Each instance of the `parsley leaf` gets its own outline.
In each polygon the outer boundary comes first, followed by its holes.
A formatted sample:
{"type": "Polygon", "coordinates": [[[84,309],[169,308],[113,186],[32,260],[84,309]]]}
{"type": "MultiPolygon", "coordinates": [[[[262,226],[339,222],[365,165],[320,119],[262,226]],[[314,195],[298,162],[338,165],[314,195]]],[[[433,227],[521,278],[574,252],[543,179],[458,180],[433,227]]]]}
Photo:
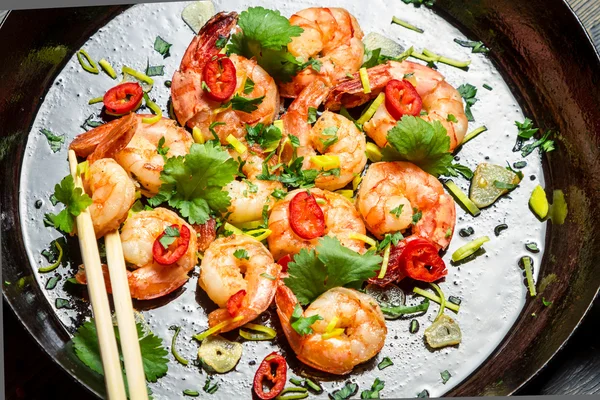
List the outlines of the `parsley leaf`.
{"type": "Polygon", "coordinates": [[[378,399],[381,397],[380,396],[379,392],[384,388],[384,384],[385,382],[380,380],[379,378],[375,378],[375,380],[370,390],[366,390],[361,393],[361,399],[378,399]]]}
{"type": "Polygon", "coordinates": [[[361,67],[362,68],[371,68],[381,63],[379,61],[381,52],[381,48],[378,48],[371,50],[365,48],[365,55],[364,59],[367,61],[364,61],[361,67]]]}
{"type": "MultiPolygon", "coordinates": [[[[159,378],[165,375],[168,369],[168,360],[167,356],[168,352],[163,346],[162,340],[151,332],[145,334],[144,329],[140,323],[136,323],[144,371],[147,381],[154,382],[159,378]]],[[[78,358],[87,366],[99,374],[103,375],[103,371],[98,342],[97,332],[94,322],[91,320],[84,323],[77,331],[72,340],[74,351],[78,358]]],[[[115,327],[115,334],[118,342],[120,342],[117,327],[115,327]]]]}
{"type": "Polygon", "coordinates": [[[246,139],[250,145],[257,143],[261,146],[264,150],[269,151],[276,149],[282,137],[282,134],[279,128],[274,125],[270,125],[265,127],[262,123],[259,123],[254,126],[246,125],[245,128],[247,132],[246,139]]]}
{"type": "Polygon", "coordinates": [[[157,153],[162,156],[166,163],[167,159],[167,154],[170,149],[171,148],[167,147],[164,146],[165,142],[165,138],[164,136],[159,139],[157,147],[157,153]]]}
{"type": "Polygon", "coordinates": [[[244,249],[238,249],[234,251],[233,255],[238,259],[244,259],[249,260],[249,256],[247,251],[244,249]]]}
{"type": "Polygon", "coordinates": [[[241,13],[238,20],[241,31],[233,35],[230,43],[227,47],[227,54],[234,53],[250,58],[255,57],[259,65],[265,69],[269,75],[280,81],[287,82],[301,69],[303,62],[298,60],[287,51],[287,45],[291,42],[293,37],[299,36],[303,31],[301,27],[291,25],[288,19],[281,15],[279,11],[267,9],[260,7],[251,7],[241,13]]]}
{"type": "Polygon", "coordinates": [[[466,104],[465,109],[465,114],[469,122],[473,122],[474,118],[471,111],[471,107],[479,100],[475,97],[477,93],[477,88],[469,83],[460,85],[457,89],[465,101],[466,104]]]}
{"type": "Polygon", "coordinates": [[[48,142],[53,153],[55,153],[60,150],[62,143],[64,143],[64,136],[55,135],[50,131],[46,129],[40,129],[40,132],[45,136],[46,136],[48,142]]]}
{"type": "Polygon", "coordinates": [[[518,137],[526,140],[531,138],[539,129],[540,128],[534,128],[533,126],[533,122],[529,118],[525,118],[525,119],[521,124],[517,121],[515,121],[515,125],[517,126],[518,130],[518,137]]]}
{"type": "Polygon", "coordinates": [[[312,58],[306,62],[301,65],[299,69],[302,70],[306,69],[306,68],[310,67],[315,71],[319,73],[322,65],[322,62],[316,59],[312,58]]]}
{"type": "Polygon", "coordinates": [[[229,36],[221,35],[219,35],[219,36],[216,42],[215,41],[215,46],[220,49],[224,48],[226,45],[229,39],[229,36]]]}
{"type": "Polygon", "coordinates": [[[415,226],[422,217],[422,211],[418,210],[417,208],[413,208],[413,211],[414,213],[412,217],[412,222],[415,226]]]}
{"type": "Polygon", "coordinates": [[[446,172],[446,174],[457,177],[459,172],[462,175],[467,179],[471,180],[473,176],[473,172],[469,167],[459,164],[451,164],[448,168],[446,172]]]}
{"type": "Polygon", "coordinates": [[[453,160],[453,156],[449,153],[450,145],[450,138],[447,136],[446,131],[439,121],[428,122],[420,118],[405,115],[397,123],[395,127],[389,130],[387,137],[389,144],[382,151],[385,162],[398,160],[409,161],[417,165],[427,172],[435,176],[445,173],[453,160]]]}
{"type": "Polygon", "coordinates": [[[290,320],[292,328],[300,335],[305,335],[312,334],[313,330],[310,326],[319,320],[324,320],[321,316],[317,315],[313,315],[309,317],[302,317],[303,310],[301,306],[297,303],[295,307],[290,320]]]}
{"type": "Polygon", "coordinates": [[[542,138],[530,144],[523,146],[521,150],[521,155],[524,157],[528,156],[535,148],[540,148],[540,153],[544,152],[548,152],[555,149],[553,140],[549,139],[550,135],[554,132],[549,131],[544,134],[542,138]]]}
{"type": "Polygon", "coordinates": [[[458,123],[458,121],[456,117],[452,114],[448,114],[447,119],[448,122],[451,122],[458,123]]]}
{"type": "Polygon", "coordinates": [[[94,128],[103,125],[103,122],[97,121],[93,121],[93,120],[95,116],[94,114],[91,114],[84,122],[82,125],[80,125],[81,128],[87,131],[89,126],[89,128],[94,128]]]}
{"type": "Polygon", "coordinates": [[[489,52],[489,48],[485,47],[485,45],[480,41],[465,41],[455,38],[454,41],[458,44],[463,47],[471,48],[471,52],[474,53],[487,53],[489,52]]]}
{"type": "Polygon", "coordinates": [[[218,144],[209,141],[203,144],[193,143],[190,149],[190,153],[185,156],[172,157],[168,159],[161,174],[162,184],[158,194],[148,200],[149,205],[155,207],[164,202],[168,202],[169,206],[176,208],[186,218],[193,224],[203,224],[209,219],[211,211],[216,212],[224,212],[230,204],[230,198],[228,193],[222,189],[235,178],[238,170],[238,163],[218,144]]]}
{"type": "Polygon", "coordinates": [[[342,286],[357,286],[367,279],[373,277],[380,266],[382,258],[370,252],[362,255],[341,245],[338,239],[328,236],[320,238],[315,250],[302,249],[288,265],[289,277],[284,279],[285,284],[292,290],[301,304],[308,304],[323,293],[332,288],[342,286]]]}
{"type": "Polygon", "coordinates": [[[157,36],[154,43],[154,50],[161,54],[164,58],[166,58],[170,56],[170,52],[169,51],[172,44],[171,44],[167,42],[159,36],[157,36]]]}
{"type": "Polygon", "coordinates": [[[331,145],[335,144],[339,140],[337,135],[338,127],[334,126],[331,126],[326,128],[321,131],[321,135],[328,137],[326,138],[328,139],[319,138],[319,139],[323,145],[323,152],[325,152],[331,145]]]}
{"type": "Polygon", "coordinates": [[[309,107],[308,110],[308,114],[307,123],[312,125],[313,124],[316,122],[317,118],[317,109],[313,107],[309,107]]]}
{"type": "Polygon", "coordinates": [[[79,187],[75,188],[73,176],[67,175],[59,184],[55,185],[54,195],[57,201],[67,206],[58,215],[50,213],[45,215],[46,219],[56,228],[66,233],[72,233],[74,226],[74,218],[76,217],[92,203],[92,199],[79,187]]]}

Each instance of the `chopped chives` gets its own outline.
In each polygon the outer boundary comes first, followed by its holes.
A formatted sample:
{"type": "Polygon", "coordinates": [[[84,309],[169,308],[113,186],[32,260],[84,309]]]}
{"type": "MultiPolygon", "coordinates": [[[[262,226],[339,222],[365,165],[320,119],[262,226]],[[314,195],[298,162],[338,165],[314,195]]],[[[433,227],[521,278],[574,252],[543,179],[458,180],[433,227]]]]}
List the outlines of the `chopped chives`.
{"type": "Polygon", "coordinates": [[[396,24],[419,33],[423,33],[425,31],[422,29],[417,27],[394,16],[393,15],[392,22],[392,23],[396,24]]]}

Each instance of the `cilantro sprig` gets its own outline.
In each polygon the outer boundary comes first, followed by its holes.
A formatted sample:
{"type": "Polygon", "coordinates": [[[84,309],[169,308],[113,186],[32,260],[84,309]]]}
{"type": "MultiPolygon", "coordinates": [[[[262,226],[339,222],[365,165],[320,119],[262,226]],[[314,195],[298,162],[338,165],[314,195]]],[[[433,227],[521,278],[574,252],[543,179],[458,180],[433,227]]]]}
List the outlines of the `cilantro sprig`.
{"type": "Polygon", "coordinates": [[[479,100],[475,97],[477,93],[477,88],[469,83],[467,83],[459,86],[457,89],[461,96],[465,101],[466,104],[465,109],[465,114],[469,122],[473,122],[474,118],[470,108],[479,100]]]}
{"type": "Polygon", "coordinates": [[[161,174],[162,184],[158,194],[152,198],[148,199],[149,204],[154,207],[166,202],[171,206],[179,210],[182,216],[186,218],[193,224],[204,224],[210,217],[212,213],[225,212],[230,203],[230,197],[223,187],[233,181],[238,171],[238,163],[223,150],[220,145],[210,141],[203,144],[192,144],[190,153],[185,156],[172,157],[168,159],[161,174]]]}
{"type": "Polygon", "coordinates": [[[341,245],[338,239],[326,236],[319,240],[315,250],[302,249],[288,265],[289,277],[283,279],[285,283],[294,293],[300,303],[304,305],[310,303],[323,293],[332,288],[341,286],[358,287],[366,280],[374,276],[379,268],[382,261],[381,257],[370,252],[362,255],[341,245]]]}
{"type": "Polygon", "coordinates": [[[55,228],[65,233],[72,233],[74,226],[75,218],[92,203],[92,199],[80,188],[75,186],[73,176],[67,175],[59,184],[55,185],[54,198],[60,203],[64,204],[65,208],[57,214],[49,213],[45,215],[45,220],[49,222],[55,228]]]}
{"type": "Polygon", "coordinates": [[[450,138],[446,135],[446,130],[439,121],[428,122],[420,118],[405,115],[397,123],[395,127],[389,130],[387,138],[389,143],[382,151],[383,157],[385,161],[409,161],[417,165],[422,169],[436,177],[447,172],[448,168],[452,165],[453,157],[449,151],[450,147],[450,138]]]}
{"type": "Polygon", "coordinates": [[[285,82],[290,81],[292,77],[304,66],[302,61],[298,60],[287,51],[287,45],[291,42],[293,37],[299,36],[304,30],[300,27],[291,25],[288,19],[281,15],[279,11],[267,9],[260,7],[251,7],[241,13],[238,22],[241,31],[233,35],[230,43],[227,47],[227,54],[236,53],[250,58],[255,57],[258,63],[272,76],[276,79],[285,82]]]}
{"type": "Polygon", "coordinates": [[[305,335],[312,334],[313,330],[310,326],[319,320],[324,320],[320,315],[313,315],[309,317],[302,317],[303,310],[301,306],[297,303],[291,316],[290,322],[292,327],[297,333],[301,335],[305,335]]]}

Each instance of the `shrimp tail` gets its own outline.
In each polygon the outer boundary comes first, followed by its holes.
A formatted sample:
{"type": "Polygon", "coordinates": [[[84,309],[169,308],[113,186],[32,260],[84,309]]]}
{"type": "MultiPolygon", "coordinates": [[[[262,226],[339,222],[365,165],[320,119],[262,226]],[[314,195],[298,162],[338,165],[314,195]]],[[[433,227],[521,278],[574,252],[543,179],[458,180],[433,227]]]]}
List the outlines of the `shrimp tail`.
{"type": "Polygon", "coordinates": [[[353,79],[347,79],[342,81],[333,87],[325,102],[325,108],[331,110],[335,111],[340,109],[342,105],[348,108],[360,106],[378,95],[392,77],[389,72],[390,67],[389,62],[367,69],[371,92],[367,94],[364,93],[363,85],[357,73],[353,75],[353,79]]]}
{"type": "Polygon", "coordinates": [[[220,49],[216,45],[218,38],[228,36],[237,23],[238,18],[238,14],[234,12],[227,13],[223,12],[219,12],[208,21],[201,29],[196,37],[192,41],[188,47],[181,61],[180,68],[183,71],[190,68],[201,70],[206,62],[208,60],[219,53],[220,49]]]}
{"type": "Polygon", "coordinates": [[[137,129],[138,124],[142,120],[136,114],[131,113],[126,116],[93,129],[76,137],[70,145],[70,149],[74,150],[79,157],[86,157],[91,164],[97,160],[104,158],[112,158],[120,151],[127,146],[137,129]]]}

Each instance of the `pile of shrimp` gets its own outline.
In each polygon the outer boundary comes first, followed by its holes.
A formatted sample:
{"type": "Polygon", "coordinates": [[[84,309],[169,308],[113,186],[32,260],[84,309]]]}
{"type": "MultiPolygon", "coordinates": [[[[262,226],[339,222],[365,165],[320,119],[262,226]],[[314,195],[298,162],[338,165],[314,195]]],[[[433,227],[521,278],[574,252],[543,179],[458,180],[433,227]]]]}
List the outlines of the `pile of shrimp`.
{"type": "MultiPolygon", "coordinates": [[[[375,97],[391,79],[401,80],[409,73],[427,114],[422,119],[439,122],[445,127],[453,150],[462,140],[468,127],[461,97],[439,72],[416,63],[390,61],[367,70],[373,93],[365,95],[356,74],[364,60],[363,33],[356,19],[344,8],[311,7],[292,15],[289,22],[305,30],[288,44],[288,51],[296,57],[317,59],[323,64],[319,72],[309,68],[300,72],[288,83],[277,82],[253,59],[230,54],[238,79],[235,93],[248,98],[265,97],[256,110],[246,112],[225,108],[205,95],[202,83],[202,67],[221,50],[216,45],[217,38],[228,35],[237,23],[237,13],[218,13],[204,26],[190,44],[172,81],[171,92],[175,120],[164,118],[152,124],[143,122],[144,115],[129,114],[78,136],[69,146],[90,163],[84,187],[93,200],[90,210],[97,238],[120,228],[132,297],[143,300],[164,296],[181,288],[189,280],[189,274],[200,263],[199,286],[219,308],[208,315],[210,327],[229,321],[221,331],[226,332],[254,320],[274,302],[285,335],[299,360],[311,367],[334,374],[345,374],[375,356],[383,347],[387,331],[383,315],[376,300],[361,291],[340,287],[327,290],[302,311],[305,317],[318,314],[323,318],[312,325],[313,333],[300,336],[289,322],[298,300],[282,280],[286,276],[277,260],[316,248],[319,238],[305,239],[296,234],[290,223],[290,202],[306,188],[288,192],[279,180],[259,180],[264,164],[290,163],[296,157],[303,157],[302,169],[319,169],[317,155],[339,158],[339,174],[319,174],[310,190],[325,217],[325,235],[337,238],[342,245],[360,254],[367,252],[367,244],[358,238],[369,234],[380,240],[388,233],[403,232],[429,239],[440,250],[448,248],[455,222],[455,205],[438,180],[410,162],[375,162],[367,166],[366,147],[368,139],[383,147],[387,144],[387,131],[398,122],[382,104],[360,131],[354,122],[334,111],[360,105],[375,97]],[[218,215],[201,225],[192,225],[167,207],[132,213],[131,207],[140,194],[149,198],[159,193],[166,158],[187,155],[194,141],[188,129],[198,129],[205,141],[217,137],[224,146],[230,134],[249,148],[243,155],[230,148],[229,153],[241,161],[245,179],[236,179],[224,188],[232,199],[226,213],[218,215]],[[153,244],[167,226],[187,227],[192,233],[186,253],[171,265],[159,264],[153,257],[153,244]],[[247,126],[272,125],[279,115],[284,128],[277,157],[269,159],[261,147],[246,140],[247,126]],[[266,210],[269,236],[262,242],[247,234],[217,235],[217,219],[240,227],[262,219],[266,210]],[[345,333],[332,338],[323,335],[333,320],[345,333]],[[338,191],[360,180],[355,200],[338,191]],[[310,109],[325,109],[312,126],[308,122],[310,109]],[[285,112],[280,116],[281,96],[294,99],[285,112]],[[252,79],[255,87],[247,94],[240,86],[246,78],[252,79]],[[299,140],[299,146],[289,146],[291,134],[299,140]],[[162,137],[167,154],[157,152],[162,137]],[[324,145],[334,131],[337,140],[324,145]],[[285,194],[277,198],[271,195],[277,189],[285,194]],[[416,211],[422,216],[413,224],[416,211]],[[244,257],[235,256],[242,249],[244,257]]],[[[83,267],[76,278],[85,283],[83,267]]]]}

